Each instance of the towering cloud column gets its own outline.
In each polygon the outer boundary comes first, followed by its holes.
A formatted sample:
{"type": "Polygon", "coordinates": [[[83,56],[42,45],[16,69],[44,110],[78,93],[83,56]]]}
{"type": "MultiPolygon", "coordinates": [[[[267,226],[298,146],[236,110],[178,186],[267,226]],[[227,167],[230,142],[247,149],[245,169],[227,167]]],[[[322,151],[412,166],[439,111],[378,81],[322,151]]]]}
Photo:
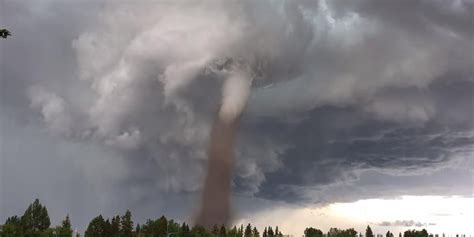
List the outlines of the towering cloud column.
{"type": "Polygon", "coordinates": [[[247,72],[239,70],[232,72],[224,84],[222,102],[212,128],[210,139],[210,145],[208,151],[208,171],[202,195],[202,200],[201,209],[197,219],[197,224],[209,228],[216,224],[228,224],[231,214],[231,182],[233,163],[233,156],[236,133],[240,117],[247,101],[250,89],[251,80],[247,72]]]}

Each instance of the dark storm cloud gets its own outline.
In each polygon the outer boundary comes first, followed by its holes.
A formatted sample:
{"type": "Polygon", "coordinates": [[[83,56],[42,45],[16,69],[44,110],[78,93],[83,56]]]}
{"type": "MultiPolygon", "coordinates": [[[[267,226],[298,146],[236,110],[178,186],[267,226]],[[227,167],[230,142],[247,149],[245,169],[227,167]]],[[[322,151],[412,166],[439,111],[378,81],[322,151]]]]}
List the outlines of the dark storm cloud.
{"type": "Polygon", "coordinates": [[[228,73],[227,64],[238,65],[253,74],[253,87],[241,127],[234,184],[237,195],[277,200],[326,203],[338,200],[348,201],[376,196],[408,194],[467,194],[472,184],[469,179],[474,140],[473,127],[473,26],[473,1],[258,1],[226,2],[208,1],[198,4],[152,1],[135,2],[117,1],[1,1],[1,24],[13,31],[13,37],[0,42],[1,90],[1,215],[17,213],[37,192],[54,209],[58,200],[76,200],[63,204],[74,209],[82,222],[95,214],[95,210],[113,210],[118,206],[130,206],[142,216],[151,217],[161,210],[182,217],[189,205],[178,210],[163,204],[176,197],[189,202],[190,196],[200,189],[206,161],[205,153],[211,120],[220,102],[220,89],[228,73]],[[30,191],[38,179],[45,188],[52,177],[41,175],[58,170],[75,184],[64,198],[57,188],[30,191]],[[30,166],[31,162],[50,163],[39,170],[29,168],[30,177],[10,184],[4,180],[15,179],[22,166],[30,166]],[[17,148],[31,141],[36,142],[32,154],[17,148]],[[87,210],[82,209],[83,203],[92,203],[96,200],[113,200],[113,203],[101,202],[87,210]],[[53,154],[49,147],[62,150],[53,154]],[[151,202],[156,209],[147,208],[151,202]]]}
{"type": "MultiPolygon", "coordinates": [[[[375,120],[364,111],[353,108],[342,108],[328,107],[315,109],[301,122],[287,128],[281,123],[274,124],[272,129],[264,129],[259,132],[263,137],[270,136],[290,142],[293,146],[282,154],[284,165],[276,172],[267,174],[265,182],[261,188],[259,195],[269,198],[283,198],[290,201],[299,195],[290,188],[292,185],[300,186],[326,185],[346,179],[356,179],[358,171],[368,169],[387,169],[391,173],[401,175],[423,174],[450,165],[459,166],[458,160],[464,165],[473,166],[469,161],[473,151],[474,138],[472,130],[474,92],[474,82],[470,80],[457,80],[448,82],[442,81],[435,82],[428,88],[421,91],[417,89],[410,93],[420,94],[433,100],[436,113],[434,118],[420,126],[415,123],[406,123],[382,122],[375,120]]],[[[400,96],[407,96],[406,89],[395,92],[400,96]]],[[[256,126],[263,128],[272,123],[267,121],[266,125],[256,126]]],[[[407,101],[407,103],[416,103],[416,101],[407,101]]]]}

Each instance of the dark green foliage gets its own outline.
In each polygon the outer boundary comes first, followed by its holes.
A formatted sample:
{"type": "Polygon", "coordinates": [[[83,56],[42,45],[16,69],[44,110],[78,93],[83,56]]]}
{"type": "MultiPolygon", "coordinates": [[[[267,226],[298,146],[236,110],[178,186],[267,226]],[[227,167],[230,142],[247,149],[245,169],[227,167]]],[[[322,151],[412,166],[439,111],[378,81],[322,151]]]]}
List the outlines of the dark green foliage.
{"type": "Polygon", "coordinates": [[[41,233],[49,228],[51,223],[46,207],[41,204],[37,198],[25,211],[23,215],[20,220],[23,231],[24,237],[35,236],[39,236],[41,233]]]}
{"type": "Polygon", "coordinates": [[[191,229],[190,231],[188,224],[187,226],[186,222],[183,222],[182,226],[181,224],[181,228],[178,232],[178,237],[190,237],[191,235],[191,229]]]}
{"type": "Polygon", "coordinates": [[[243,237],[243,225],[241,225],[238,230],[237,233],[237,237],[243,237]]]}
{"type": "Polygon", "coordinates": [[[167,230],[168,224],[167,220],[165,216],[162,216],[156,221],[157,235],[154,236],[161,237],[166,237],[167,235],[167,230]]]}
{"type": "Polygon", "coordinates": [[[329,237],[357,237],[357,231],[356,231],[352,228],[344,230],[335,228],[330,228],[330,229],[327,235],[329,237]]]}
{"type": "Polygon", "coordinates": [[[2,236],[9,237],[18,236],[22,236],[23,234],[20,218],[17,216],[11,216],[13,217],[8,217],[5,223],[2,227],[1,237],[2,236]]]}
{"type": "Polygon", "coordinates": [[[428,237],[428,231],[427,233],[426,229],[424,229],[420,231],[416,230],[408,230],[404,232],[403,237],[428,237]]]}
{"type": "Polygon", "coordinates": [[[179,223],[175,222],[173,219],[169,219],[171,220],[168,220],[168,236],[177,237],[179,235],[180,231],[180,227],[179,223]]]}
{"type": "Polygon", "coordinates": [[[121,230],[121,221],[120,216],[116,215],[118,216],[112,217],[110,224],[110,232],[112,235],[110,236],[116,237],[120,236],[121,230]]]}
{"type": "Polygon", "coordinates": [[[102,216],[103,215],[100,215],[92,219],[87,228],[85,232],[85,237],[100,237],[105,236],[106,230],[106,222],[102,216]]]}
{"type": "Polygon", "coordinates": [[[115,233],[114,232],[112,229],[112,227],[111,223],[109,219],[106,219],[104,225],[104,235],[107,236],[114,236],[115,233]]]}
{"type": "Polygon", "coordinates": [[[247,237],[252,237],[252,228],[250,222],[246,227],[244,232],[244,236],[247,237]]]}
{"type": "Polygon", "coordinates": [[[226,229],[224,225],[222,225],[219,230],[219,232],[218,236],[221,237],[227,237],[227,233],[226,229]]]}
{"type": "Polygon", "coordinates": [[[229,236],[227,237],[237,237],[238,231],[236,227],[237,226],[233,226],[233,228],[229,231],[227,235],[229,236]]]}
{"type": "Polygon", "coordinates": [[[140,228],[140,224],[137,224],[135,229],[135,233],[138,235],[139,234],[141,229],[140,228]]]}
{"type": "Polygon", "coordinates": [[[62,221],[61,226],[57,227],[56,228],[56,236],[59,237],[72,237],[73,231],[71,225],[70,219],[68,214],[65,219],[62,221]]]}
{"type": "Polygon", "coordinates": [[[211,232],[213,236],[218,236],[219,232],[219,229],[216,223],[213,227],[211,232]]]}
{"type": "Polygon", "coordinates": [[[323,237],[323,232],[321,230],[310,227],[311,228],[306,228],[304,232],[304,236],[307,237],[323,237]]]}
{"type": "Polygon", "coordinates": [[[280,237],[282,235],[278,228],[278,226],[276,226],[275,231],[275,235],[276,237],[280,237]]]}
{"type": "Polygon", "coordinates": [[[369,225],[368,225],[366,229],[365,237],[374,237],[374,235],[372,231],[372,230],[369,225]]]}
{"type": "Polygon", "coordinates": [[[386,236],[387,237],[394,237],[394,234],[389,231],[387,231],[386,236]]]}
{"type": "Polygon", "coordinates": [[[268,227],[267,232],[267,237],[274,237],[275,236],[273,231],[272,227],[268,227]]]}
{"type": "Polygon", "coordinates": [[[179,232],[179,237],[190,237],[191,235],[190,229],[188,225],[184,222],[183,223],[179,232]]]}
{"type": "Polygon", "coordinates": [[[122,237],[132,237],[133,235],[133,223],[131,213],[128,209],[123,217],[122,215],[121,222],[121,230],[120,232],[122,237]]]}
{"type": "Polygon", "coordinates": [[[257,228],[255,226],[252,231],[252,236],[255,237],[260,237],[260,235],[257,228]]]}
{"type": "MultiPolygon", "coordinates": [[[[141,230],[140,231],[139,236],[152,237],[167,237],[168,231],[168,223],[167,219],[163,216],[162,217],[156,220],[147,220],[147,222],[141,226],[141,230]]],[[[178,233],[181,235],[184,233],[178,233]]]]}
{"type": "Polygon", "coordinates": [[[211,235],[204,227],[197,225],[192,228],[191,233],[192,237],[210,237],[211,235]]]}

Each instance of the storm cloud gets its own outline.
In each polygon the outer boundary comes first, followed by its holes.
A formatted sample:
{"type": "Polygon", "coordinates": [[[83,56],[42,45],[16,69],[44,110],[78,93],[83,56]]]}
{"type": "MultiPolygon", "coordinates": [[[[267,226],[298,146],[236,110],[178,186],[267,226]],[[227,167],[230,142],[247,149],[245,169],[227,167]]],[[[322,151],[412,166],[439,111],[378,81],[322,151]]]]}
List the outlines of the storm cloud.
{"type": "MultiPolygon", "coordinates": [[[[380,195],[395,196],[407,193],[472,195],[472,179],[463,179],[472,175],[474,144],[473,9],[473,1],[210,1],[198,2],[188,1],[83,1],[18,1],[6,0],[1,3],[1,23],[13,32],[13,37],[0,41],[1,63],[1,184],[1,215],[9,215],[28,200],[15,201],[15,197],[27,195],[25,190],[15,194],[15,186],[27,189],[36,184],[26,181],[11,182],[25,166],[34,162],[52,164],[27,171],[33,179],[52,180],[41,175],[60,168],[64,170],[56,174],[69,176],[77,186],[68,191],[71,196],[107,187],[101,200],[117,199],[113,203],[99,202],[98,206],[107,209],[125,204],[141,211],[143,217],[149,211],[143,206],[161,198],[163,203],[177,197],[187,199],[201,189],[206,161],[206,150],[212,121],[222,98],[221,87],[235,68],[247,72],[252,80],[249,100],[241,121],[233,183],[235,193],[238,197],[301,203],[324,203],[355,200],[380,195]],[[31,143],[32,153],[23,151],[18,147],[31,143]]],[[[62,192],[54,187],[45,198],[50,203],[60,199],[55,195],[62,192]]],[[[168,212],[176,216],[184,215],[186,207],[168,212]]],[[[92,208],[77,216],[93,216],[92,208]]],[[[66,203],[80,212],[80,204],[66,203]]],[[[31,191],[31,199],[43,191],[31,191]]],[[[158,205],[155,210],[166,210],[165,206],[158,205]]]]}

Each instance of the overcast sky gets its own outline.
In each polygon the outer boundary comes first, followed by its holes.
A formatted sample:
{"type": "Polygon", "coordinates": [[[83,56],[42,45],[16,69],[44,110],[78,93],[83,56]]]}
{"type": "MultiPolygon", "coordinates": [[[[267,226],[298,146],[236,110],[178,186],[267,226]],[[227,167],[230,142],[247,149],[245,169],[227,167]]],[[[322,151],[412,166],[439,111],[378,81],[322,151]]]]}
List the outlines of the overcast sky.
{"type": "MultiPolygon", "coordinates": [[[[474,13],[474,2],[470,0],[391,1],[387,0],[333,1],[169,1],[151,0],[129,1],[83,0],[0,0],[0,26],[12,31],[13,36],[0,42],[0,223],[8,216],[21,213],[37,197],[49,208],[53,223],[58,223],[69,212],[74,225],[83,230],[90,219],[100,213],[110,216],[130,209],[138,222],[165,215],[176,219],[190,221],[196,210],[195,203],[205,174],[206,150],[210,127],[221,98],[221,86],[226,79],[228,62],[249,70],[252,82],[250,96],[240,127],[233,184],[235,220],[283,225],[299,222],[323,229],[332,226],[363,228],[368,222],[382,232],[388,227],[442,229],[449,226],[443,216],[472,216],[472,209],[456,208],[454,203],[473,203],[474,110],[474,13]],[[435,204],[441,196],[446,198],[447,213],[429,213],[425,215],[371,216],[357,221],[341,214],[338,204],[376,199],[405,200],[406,206],[432,199],[435,204]],[[412,218],[433,218],[433,223],[412,218]]],[[[302,224],[287,232],[302,234],[302,224]]],[[[431,212],[429,207],[418,212],[431,212]]],[[[378,210],[363,207],[368,212],[378,210]]]]}

